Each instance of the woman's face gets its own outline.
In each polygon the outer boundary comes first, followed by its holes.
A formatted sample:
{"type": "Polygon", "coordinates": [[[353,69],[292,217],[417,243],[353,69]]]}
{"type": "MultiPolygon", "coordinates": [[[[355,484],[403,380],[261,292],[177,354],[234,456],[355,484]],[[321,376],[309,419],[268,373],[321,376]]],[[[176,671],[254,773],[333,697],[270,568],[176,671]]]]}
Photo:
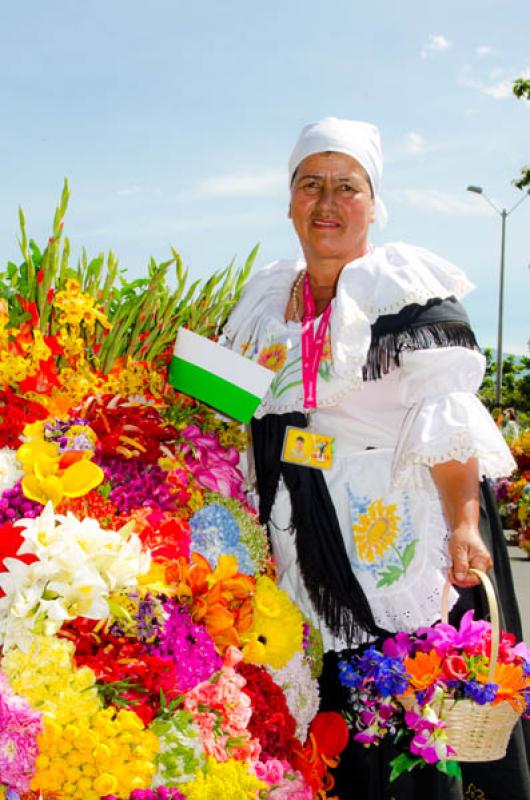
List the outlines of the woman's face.
{"type": "Polygon", "coordinates": [[[368,230],[375,217],[374,205],[369,180],[363,167],[351,157],[345,154],[333,152],[312,154],[301,162],[297,169],[291,190],[290,216],[308,262],[320,259],[338,260],[342,265],[365,254],[368,241],[368,230]]]}

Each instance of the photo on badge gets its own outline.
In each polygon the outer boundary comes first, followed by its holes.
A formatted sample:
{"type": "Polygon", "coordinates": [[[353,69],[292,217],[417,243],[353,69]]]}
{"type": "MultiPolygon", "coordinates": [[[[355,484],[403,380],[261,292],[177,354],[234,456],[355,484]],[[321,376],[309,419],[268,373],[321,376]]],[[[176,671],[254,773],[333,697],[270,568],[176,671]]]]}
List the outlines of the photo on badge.
{"type": "Polygon", "coordinates": [[[334,437],[328,436],[309,430],[292,426],[287,426],[282,449],[281,460],[287,463],[322,469],[329,469],[333,464],[334,437]]]}

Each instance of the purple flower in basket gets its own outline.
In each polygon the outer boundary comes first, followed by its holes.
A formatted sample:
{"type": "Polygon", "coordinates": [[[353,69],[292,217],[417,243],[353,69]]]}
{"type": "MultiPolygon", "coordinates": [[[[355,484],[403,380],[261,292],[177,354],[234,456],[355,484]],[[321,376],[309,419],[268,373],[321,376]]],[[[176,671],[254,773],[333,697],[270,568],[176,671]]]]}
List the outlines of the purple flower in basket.
{"type": "Polygon", "coordinates": [[[383,643],[382,648],[384,655],[398,659],[402,659],[413,654],[415,647],[415,643],[409,634],[403,632],[399,632],[392,637],[387,639],[383,643]]]}
{"type": "Polygon", "coordinates": [[[408,685],[406,670],[400,658],[394,658],[382,654],[372,645],[360,655],[354,656],[350,664],[346,662],[339,662],[339,680],[345,685],[351,688],[358,688],[362,685],[373,682],[376,692],[384,697],[401,694],[405,691],[408,685]]]}
{"type": "Polygon", "coordinates": [[[453,748],[447,744],[447,738],[444,724],[438,718],[432,709],[424,709],[422,716],[413,711],[405,711],[405,723],[415,733],[409,745],[410,752],[420,757],[430,764],[450,758],[455,752],[453,748]]]}
{"type": "Polygon", "coordinates": [[[497,684],[483,684],[473,680],[471,680],[464,684],[463,688],[465,696],[471,699],[479,705],[484,705],[493,702],[499,688],[497,684]]]}
{"type": "Polygon", "coordinates": [[[441,655],[453,649],[472,649],[479,646],[487,632],[491,629],[491,624],[483,620],[474,621],[474,611],[470,610],[463,615],[459,630],[446,623],[439,623],[431,628],[420,628],[417,633],[424,637],[425,646],[428,650],[435,649],[441,655]]]}
{"type": "Polygon", "coordinates": [[[394,716],[396,712],[396,708],[395,704],[375,701],[370,709],[362,711],[356,723],[359,730],[354,736],[354,740],[364,745],[370,745],[376,743],[394,728],[394,716]]]}

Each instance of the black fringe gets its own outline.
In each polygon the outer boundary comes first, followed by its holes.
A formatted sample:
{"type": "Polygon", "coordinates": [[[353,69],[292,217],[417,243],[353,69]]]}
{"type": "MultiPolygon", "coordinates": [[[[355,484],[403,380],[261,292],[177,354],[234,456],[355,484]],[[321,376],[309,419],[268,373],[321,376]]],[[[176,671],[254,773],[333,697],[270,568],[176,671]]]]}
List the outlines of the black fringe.
{"type": "Polygon", "coordinates": [[[438,322],[425,325],[411,327],[396,331],[377,334],[372,333],[372,338],[366,362],[363,368],[363,377],[365,381],[379,379],[392,368],[400,366],[400,356],[401,352],[446,347],[465,347],[469,349],[479,349],[474,333],[465,323],[455,322],[438,322]]]}

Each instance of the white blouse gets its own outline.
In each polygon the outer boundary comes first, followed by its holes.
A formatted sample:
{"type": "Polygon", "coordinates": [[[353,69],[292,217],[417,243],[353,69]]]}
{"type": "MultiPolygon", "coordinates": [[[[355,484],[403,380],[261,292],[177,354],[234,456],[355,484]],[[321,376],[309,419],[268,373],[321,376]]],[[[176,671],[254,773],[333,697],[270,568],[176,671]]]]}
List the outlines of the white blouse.
{"type": "MultiPolygon", "coordinates": [[[[315,431],[336,437],[333,467],[323,472],[338,516],[350,563],[368,598],[377,623],[388,630],[409,630],[432,623],[440,616],[440,598],[447,568],[447,530],[429,466],[450,460],[478,459],[480,475],[493,478],[510,474],[516,464],[489,414],[475,396],[484,372],[484,356],[463,346],[402,352],[399,367],[377,380],[362,382],[362,369],[370,345],[371,325],[379,315],[396,313],[411,303],[425,304],[431,298],[463,297],[472,287],[461,270],[423,249],[399,243],[379,247],[345,267],[340,277],[317,383],[318,408],[312,419],[315,431]]],[[[282,261],[260,271],[250,283],[224,330],[231,347],[277,372],[256,416],[304,409],[301,369],[301,325],[283,319],[291,287],[303,263],[282,261]]],[[[345,644],[335,638],[316,614],[303,583],[290,526],[291,509],[288,491],[280,482],[271,516],[271,537],[281,585],[323,633],[325,649],[340,649],[345,644]]]]}

